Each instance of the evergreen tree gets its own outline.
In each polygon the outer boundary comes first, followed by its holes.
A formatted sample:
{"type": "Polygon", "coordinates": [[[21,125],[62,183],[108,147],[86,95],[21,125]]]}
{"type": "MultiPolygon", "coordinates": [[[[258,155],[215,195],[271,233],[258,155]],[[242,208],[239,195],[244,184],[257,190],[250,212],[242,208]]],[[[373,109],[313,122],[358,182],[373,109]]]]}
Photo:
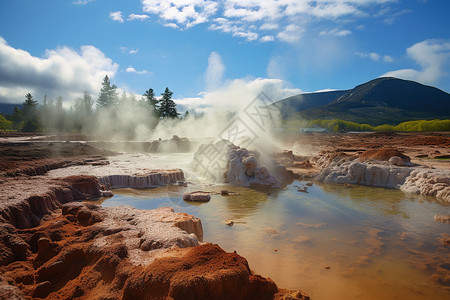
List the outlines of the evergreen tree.
{"type": "Polygon", "coordinates": [[[176,105],[174,101],[171,99],[173,92],[170,91],[168,87],[166,87],[165,92],[160,95],[162,95],[162,99],[160,100],[159,115],[162,118],[178,118],[179,114],[176,109],[176,105]]]}
{"type": "Polygon", "coordinates": [[[151,88],[145,92],[143,96],[145,97],[145,100],[149,108],[151,109],[153,117],[154,117],[157,119],[159,119],[160,115],[159,108],[159,100],[155,98],[154,90],[151,88]]]}
{"type": "Polygon", "coordinates": [[[158,111],[158,105],[159,101],[155,98],[155,96],[154,92],[152,88],[148,89],[143,95],[144,96],[146,100],[148,105],[154,109],[156,111],[158,111]]]}
{"type": "Polygon", "coordinates": [[[39,129],[39,124],[37,110],[37,102],[29,92],[25,96],[25,100],[22,105],[22,114],[24,122],[24,126],[22,130],[27,132],[36,131],[39,129]]]}
{"type": "Polygon", "coordinates": [[[45,94],[42,101],[42,105],[40,109],[40,114],[42,121],[42,131],[46,132],[48,131],[49,117],[49,113],[48,96],[46,95],[45,94]]]}
{"type": "Polygon", "coordinates": [[[65,130],[65,113],[63,109],[63,100],[62,96],[59,96],[56,101],[56,126],[57,131],[62,132],[65,130]]]}
{"type": "Polygon", "coordinates": [[[13,121],[12,128],[15,130],[19,130],[20,128],[21,123],[22,119],[21,113],[20,109],[16,106],[14,107],[14,111],[12,115],[12,123],[13,121]]]}
{"type": "Polygon", "coordinates": [[[109,77],[106,75],[101,85],[102,85],[100,91],[99,97],[97,101],[97,107],[101,109],[109,107],[113,107],[117,104],[118,100],[118,95],[116,89],[118,88],[114,85],[111,85],[109,77]]]}
{"type": "Polygon", "coordinates": [[[82,102],[83,102],[83,106],[84,112],[86,117],[90,117],[92,113],[93,103],[94,105],[93,100],[89,92],[88,91],[84,91],[82,102]]]}

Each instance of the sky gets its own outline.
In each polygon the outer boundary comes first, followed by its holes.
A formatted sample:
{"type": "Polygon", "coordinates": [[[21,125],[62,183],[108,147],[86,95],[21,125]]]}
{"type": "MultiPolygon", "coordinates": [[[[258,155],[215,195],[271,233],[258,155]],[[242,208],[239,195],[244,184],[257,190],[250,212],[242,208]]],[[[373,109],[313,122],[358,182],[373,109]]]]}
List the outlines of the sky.
{"type": "Polygon", "coordinates": [[[167,87],[174,92],[173,97],[182,108],[191,109],[208,101],[227,101],[227,97],[240,97],[238,91],[266,92],[273,101],[298,93],[351,88],[381,76],[391,76],[412,80],[450,92],[450,1],[446,0],[225,0],[218,1],[199,0],[0,0],[0,103],[22,103],[29,91],[40,102],[45,94],[52,98],[63,97],[66,108],[86,90],[96,99],[104,76],[108,75],[119,91],[141,95],[151,87],[159,95],[167,87]]]}

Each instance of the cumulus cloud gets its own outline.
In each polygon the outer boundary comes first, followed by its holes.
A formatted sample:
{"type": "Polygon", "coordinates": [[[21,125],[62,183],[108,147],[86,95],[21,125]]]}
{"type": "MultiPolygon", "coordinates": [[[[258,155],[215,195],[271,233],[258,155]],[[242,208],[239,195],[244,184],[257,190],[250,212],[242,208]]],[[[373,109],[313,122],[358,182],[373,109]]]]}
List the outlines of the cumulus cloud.
{"type": "Polygon", "coordinates": [[[112,78],[117,72],[119,66],[106,56],[102,51],[95,47],[89,45],[80,47],[80,50],[76,50],[66,47],[58,47],[57,49],[47,50],[42,58],[33,56],[29,52],[12,47],[0,36],[0,102],[20,103],[24,101],[24,93],[32,93],[37,99],[41,99],[45,93],[52,98],[62,96],[64,100],[70,101],[78,97],[85,91],[90,92],[93,96],[97,94],[104,76],[107,75],[112,78]]]}
{"type": "Polygon", "coordinates": [[[233,21],[223,18],[217,18],[213,20],[213,23],[209,27],[210,30],[218,30],[223,32],[232,34],[232,36],[244,38],[248,41],[252,41],[257,40],[259,35],[255,32],[243,25],[242,23],[233,21]]]}
{"type": "Polygon", "coordinates": [[[123,18],[122,13],[121,11],[117,11],[115,12],[110,12],[109,16],[110,18],[111,19],[120,23],[124,23],[124,19],[123,18]]]}
{"type": "MultiPolygon", "coordinates": [[[[381,5],[386,9],[390,8],[385,6],[390,2],[394,3],[398,0],[322,0],[318,1],[300,0],[267,0],[263,1],[247,0],[185,0],[181,1],[173,0],[142,0],[143,9],[145,13],[153,14],[160,18],[163,24],[171,24],[175,28],[188,28],[203,23],[209,23],[209,30],[217,30],[251,41],[257,40],[259,36],[278,37],[281,41],[291,42],[300,40],[299,33],[293,38],[288,37],[286,29],[299,25],[299,21],[303,22],[302,27],[308,22],[325,20],[329,22],[337,22],[341,19],[350,17],[354,18],[369,17],[374,8],[381,5]]],[[[346,36],[352,33],[348,30],[335,30],[331,29],[322,32],[339,36],[346,36]]],[[[392,16],[396,17],[405,13],[403,11],[392,16]]],[[[266,42],[269,38],[261,38],[260,41],[266,42]]]]}
{"type": "Polygon", "coordinates": [[[392,71],[385,73],[380,77],[397,77],[399,78],[417,81],[426,84],[436,84],[439,80],[448,75],[445,71],[445,67],[450,63],[450,41],[430,39],[415,44],[407,49],[407,56],[421,67],[418,69],[404,69],[392,71]]]}
{"type": "Polygon", "coordinates": [[[144,14],[140,15],[136,14],[130,14],[127,19],[127,21],[140,20],[142,21],[148,19],[149,17],[149,16],[144,14]]]}
{"type": "Polygon", "coordinates": [[[225,71],[225,66],[223,63],[221,56],[216,52],[212,52],[209,57],[208,60],[208,65],[207,69],[205,73],[205,77],[206,85],[208,89],[209,90],[217,88],[222,82],[224,73],[225,71]]]}
{"type": "Polygon", "coordinates": [[[214,15],[216,12],[219,4],[215,1],[203,0],[186,0],[182,1],[170,0],[142,0],[143,8],[145,12],[158,15],[161,19],[170,23],[175,23],[184,27],[188,28],[208,21],[210,16],[214,15]]]}
{"type": "Polygon", "coordinates": [[[274,36],[268,35],[261,37],[260,41],[261,40],[263,42],[270,42],[275,40],[274,36]]]}
{"type": "Polygon", "coordinates": [[[169,27],[174,29],[178,29],[179,28],[177,24],[173,23],[166,23],[162,25],[166,26],[164,27],[169,27]]]}
{"type": "Polygon", "coordinates": [[[134,67],[130,66],[128,67],[127,67],[125,71],[128,73],[144,74],[146,74],[149,72],[146,70],[137,71],[134,67]]]}
{"type": "Polygon", "coordinates": [[[296,25],[292,24],[287,26],[286,27],[283,31],[282,31],[277,34],[277,37],[282,41],[289,43],[294,43],[299,41],[304,31],[304,29],[296,25]]]}

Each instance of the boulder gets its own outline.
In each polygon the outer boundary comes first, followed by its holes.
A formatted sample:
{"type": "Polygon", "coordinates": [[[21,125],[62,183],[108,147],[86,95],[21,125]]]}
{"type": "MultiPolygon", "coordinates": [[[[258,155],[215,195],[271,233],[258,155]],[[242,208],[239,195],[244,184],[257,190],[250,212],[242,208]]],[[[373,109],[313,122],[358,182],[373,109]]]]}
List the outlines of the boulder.
{"type": "Polygon", "coordinates": [[[210,201],[211,197],[209,193],[205,192],[197,191],[195,192],[190,192],[183,194],[182,199],[186,201],[201,202],[206,202],[210,201]]]}

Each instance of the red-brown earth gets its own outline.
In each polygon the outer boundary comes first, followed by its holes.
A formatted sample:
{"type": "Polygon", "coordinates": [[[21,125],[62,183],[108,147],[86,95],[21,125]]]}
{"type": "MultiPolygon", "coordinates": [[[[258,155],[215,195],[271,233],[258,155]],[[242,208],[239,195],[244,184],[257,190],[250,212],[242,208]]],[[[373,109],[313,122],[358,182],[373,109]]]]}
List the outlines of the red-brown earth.
{"type": "MultiPolygon", "coordinates": [[[[254,274],[251,270],[246,259],[235,253],[227,253],[217,245],[203,243],[197,246],[184,248],[173,247],[158,253],[150,263],[137,264],[132,258],[126,235],[128,229],[106,228],[98,226],[109,218],[108,209],[92,204],[75,204],[79,201],[99,197],[102,187],[94,176],[73,176],[57,179],[41,176],[51,169],[62,168],[76,164],[93,164],[103,161],[103,157],[112,153],[79,143],[37,142],[15,143],[1,142],[0,147],[0,299],[34,299],[38,298],[57,299],[272,299],[310,299],[304,292],[279,289],[273,281],[254,274]]],[[[154,244],[157,249],[159,245],[156,240],[154,244]]],[[[191,216],[183,214],[182,218],[191,216]]]]}

